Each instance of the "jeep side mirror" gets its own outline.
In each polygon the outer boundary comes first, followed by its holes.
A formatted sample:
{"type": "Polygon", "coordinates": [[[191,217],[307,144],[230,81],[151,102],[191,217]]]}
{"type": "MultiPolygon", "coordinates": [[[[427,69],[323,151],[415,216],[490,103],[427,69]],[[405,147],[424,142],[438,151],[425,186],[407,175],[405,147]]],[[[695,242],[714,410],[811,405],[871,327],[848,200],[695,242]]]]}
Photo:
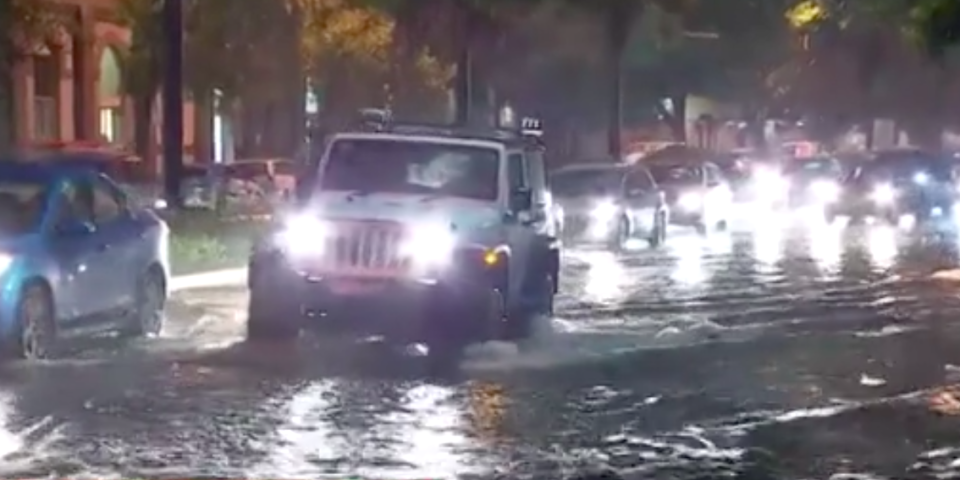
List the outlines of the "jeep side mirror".
{"type": "Polygon", "coordinates": [[[509,206],[511,211],[516,214],[523,212],[529,212],[533,208],[532,192],[528,189],[519,189],[511,192],[509,200],[509,206]]]}

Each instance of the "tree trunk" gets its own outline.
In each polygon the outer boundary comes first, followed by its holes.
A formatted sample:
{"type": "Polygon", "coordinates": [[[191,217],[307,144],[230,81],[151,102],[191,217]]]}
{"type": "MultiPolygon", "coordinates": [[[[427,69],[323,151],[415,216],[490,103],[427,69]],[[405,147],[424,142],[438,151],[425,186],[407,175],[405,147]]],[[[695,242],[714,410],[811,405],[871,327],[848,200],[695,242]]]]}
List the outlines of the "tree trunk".
{"type": "Polygon", "coordinates": [[[454,92],[454,99],[456,112],[454,122],[458,125],[466,125],[473,116],[472,108],[473,92],[472,78],[473,74],[473,58],[471,48],[467,41],[460,48],[457,63],[457,72],[455,77],[454,92]]]}
{"type": "Polygon", "coordinates": [[[606,42],[608,90],[608,112],[607,132],[608,154],[613,158],[618,160],[622,158],[623,96],[623,57],[629,36],[632,21],[631,16],[617,8],[609,8],[606,20],[606,42]]]}
{"type": "Polygon", "coordinates": [[[214,127],[214,108],[213,95],[212,91],[206,89],[203,91],[195,92],[193,100],[194,133],[193,138],[193,162],[199,164],[212,163],[213,158],[214,144],[213,133],[214,127]]]}
{"type": "Polygon", "coordinates": [[[150,94],[136,94],[131,97],[133,103],[132,107],[133,113],[133,145],[135,154],[145,163],[145,168],[149,170],[151,176],[155,178],[159,171],[156,159],[153,138],[153,121],[154,97],[150,94]]]}
{"type": "Polygon", "coordinates": [[[15,131],[14,126],[15,118],[13,96],[13,76],[7,71],[0,72],[0,151],[6,151],[13,147],[15,143],[15,131]]]}

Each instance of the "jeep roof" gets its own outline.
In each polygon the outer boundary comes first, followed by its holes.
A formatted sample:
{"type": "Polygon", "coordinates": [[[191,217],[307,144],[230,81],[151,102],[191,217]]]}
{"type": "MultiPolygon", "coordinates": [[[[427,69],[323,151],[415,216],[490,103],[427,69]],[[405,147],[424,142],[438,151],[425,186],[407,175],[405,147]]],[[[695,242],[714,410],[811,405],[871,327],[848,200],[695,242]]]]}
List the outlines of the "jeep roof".
{"type": "Polygon", "coordinates": [[[378,109],[362,109],[360,113],[360,119],[355,130],[337,133],[333,138],[359,138],[407,140],[433,142],[444,139],[466,144],[487,145],[492,143],[509,147],[544,147],[539,120],[527,118],[522,119],[520,128],[498,128],[483,126],[416,123],[394,121],[390,111],[378,109]]]}

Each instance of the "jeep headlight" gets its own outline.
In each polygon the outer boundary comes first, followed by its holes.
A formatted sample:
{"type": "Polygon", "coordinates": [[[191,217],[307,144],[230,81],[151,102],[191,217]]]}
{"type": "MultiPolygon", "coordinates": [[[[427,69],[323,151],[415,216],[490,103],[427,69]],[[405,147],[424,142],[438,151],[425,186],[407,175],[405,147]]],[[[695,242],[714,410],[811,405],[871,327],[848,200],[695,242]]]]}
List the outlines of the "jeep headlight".
{"type": "Polygon", "coordinates": [[[411,259],[415,264],[423,266],[442,266],[447,264],[450,260],[456,245],[456,238],[448,226],[441,224],[426,224],[414,227],[401,247],[401,254],[411,259]]]}
{"type": "Polygon", "coordinates": [[[287,219],[283,229],[277,233],[275,239],[279,247],[292,256],[310,256],[322,254],[325,244],[324,240],[329,233],[329,225],[320,219],[306,215],[299,215],[287,219]]]}

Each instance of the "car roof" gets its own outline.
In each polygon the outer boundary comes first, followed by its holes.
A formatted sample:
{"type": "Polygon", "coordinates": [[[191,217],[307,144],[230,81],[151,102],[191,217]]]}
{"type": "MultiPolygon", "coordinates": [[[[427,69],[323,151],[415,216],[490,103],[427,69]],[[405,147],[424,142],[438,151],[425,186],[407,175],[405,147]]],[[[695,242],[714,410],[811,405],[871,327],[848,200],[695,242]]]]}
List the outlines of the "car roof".
{"type": "Polygon", "coordinates": [[[51,182],[63,176],[85,176],[98,171],[87,164],[78,165],[66,162],[37,162],[12,160],[0,161],[0,181],[51,182]]]}
{"type": "Polygon", "coordinates": [[[562,167],[554,171],[553,174],[567,173],[584,172],[611,171],[619,171],[626,172],[634,168],[644,168],[641,166],[634,166],[626,164],[583,163],[581,164],[573,164],[562,167]]]}

